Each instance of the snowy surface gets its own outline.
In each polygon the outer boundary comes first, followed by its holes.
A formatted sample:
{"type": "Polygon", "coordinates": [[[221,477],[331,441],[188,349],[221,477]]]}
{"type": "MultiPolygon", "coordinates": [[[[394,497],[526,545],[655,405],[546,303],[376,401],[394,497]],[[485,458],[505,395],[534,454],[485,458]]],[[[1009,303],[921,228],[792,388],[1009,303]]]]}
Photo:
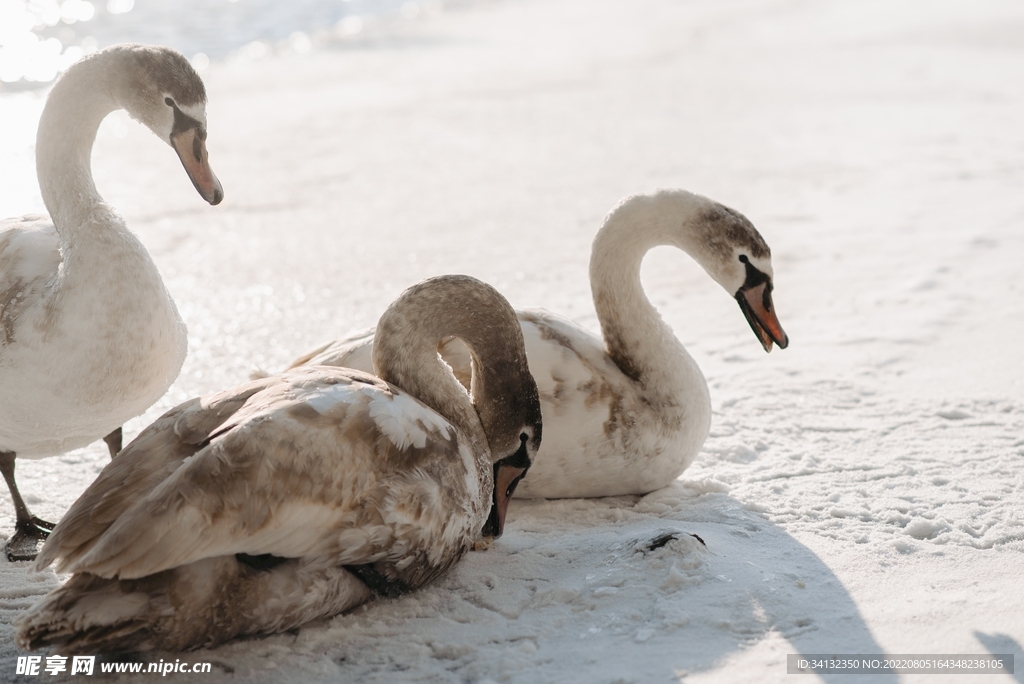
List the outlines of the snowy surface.
{"type": "MultiPolygon", "coordinates": [[[[488,551],[473,553],[439,583],[408,597],[375,603],[296,633],[236,643],[189,657],[216,663],[208,682],[705,682],[786,681],[786,653],[1015,653],[1018,675],[876,675],[871,682],[1022,682],[1024,630],[1024,370],[1024,6],[1014,0],[876,2],[507,0],[451,7],[440,17],[402,24],[375,40],[295,56],[211,65],[204,73],[211,100],[208,148],[227,195],[221,207],[205,207],[166,147],[122,114],[102,126],[93,160],[97,186],[150,248],[190,328],[190,351],[182,375],[160,404],[126,428],[131,436],[173,403],[244,381],[253,366],[274,369],[321,341],[371,324],[403,287],[438,272],[464,272],[495,283],[516,306],[543,306],[595,327],[587,277],[589,243],[605,212],[625,194],[661,187],[686,187],[744,211],[773,247],[777,307],[792,346],[765,356],[732,300],[679,251],[657,249],[644,264],[644,285],[708,376],[715,412],[711,435],[696,463],[673,486],[641,498],[513,502],[505,536],[488,551]],[[639,545],[670,529],[681,538],[645,555],[639,545]]],[[[41,210],[31,153],[41,93],[0,97],[0,215],[41,210]]],[[[20,484],[36,514],[57,519],[107,462],[100,443],[62,457],[19,463],[20,484]]],[[[0,560],[0,680],[15,680],[9,621],[58,580],[0,560]]],[[[13,528],[7,492],[0,502],[0,530],[13,528]]],[[[827,676],[826,681],[857,682],[865,677],[827,676]]]]}

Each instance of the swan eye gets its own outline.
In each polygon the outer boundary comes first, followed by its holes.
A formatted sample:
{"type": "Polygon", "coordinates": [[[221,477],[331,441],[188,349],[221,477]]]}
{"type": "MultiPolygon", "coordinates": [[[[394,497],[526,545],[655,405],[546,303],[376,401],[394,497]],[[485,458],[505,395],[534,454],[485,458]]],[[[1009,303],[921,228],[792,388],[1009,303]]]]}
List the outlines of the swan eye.
{"type": "Polygon", "coordinates": [[[740,254],[739,257],[739,261],[746,264],[749,263],[748,257],[744,254],[740,254]]]}
{"type": "Polygon", "coordinates": [[[526,443],[529,439],[529,435],[525,432],[524,432],[520,434],[520,439],[522,443],[526,443]]]}
{"type": "Polygon", "coordinates": [[[175,103],[173,99],[169,97],[165,97],[165,104],[171,107],[175,107],[175,103]]]}

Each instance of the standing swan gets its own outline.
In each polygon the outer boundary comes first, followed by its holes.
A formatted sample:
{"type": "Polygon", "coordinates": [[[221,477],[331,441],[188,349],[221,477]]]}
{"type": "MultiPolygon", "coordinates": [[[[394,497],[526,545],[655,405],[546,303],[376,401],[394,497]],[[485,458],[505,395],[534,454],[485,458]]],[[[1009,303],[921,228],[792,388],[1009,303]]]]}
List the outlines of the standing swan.
{"type": "MultiPolygon", "coordinates": [[[[540,389],[546,435],[530,477],[517,491],[524,497],[592,497],[646,493],[670,484],[693,462],[709,432],[711,414],[710,392],[700,369],[643,293],[639,272],[644,255],[654,246],[673,245],[690,255],[736,300],[764,349],[770,352],[773,342],[783,349],[789,344],[775,313],[771,299],[773,272],[768,245],[742,214],[704,197],[678,189],[628,197],[610,212],[593,243],[589,274],[596,312],[603,332],[603,340],[565,318],[538,309],[518,311],[531,371],[540,389]]],[[[374,337],[372,331],[314,349],[292,365],[339,365],[366,369],[374,337]]],[[[467,377],[468,359],[459,340],[447,340],[439,350],[460,379],[467,377]]]]}
{"type": "Polygon", "coordinates": [[[181,650],[216,644],[237,636],[278,632],[341,612],[367,600],[374,593],[392,595],[424,585],[452,566],[482,536],[500,536],[511,494],[530,465],[541,441],[541,410],[536,385],[529,374],[521,331],[511,306],[491,287],[467,276],[441,276],[407,289],[382,316],[373,361],[380,378],[348,368],[303,367],[177,406],[145,430],[110,463],[55,528],[36,560],[39,570],[56,561],[56,571],[76,574],[16,620],[18,644],[25,648],[55,646],[75,652],[181,650]],[[447,335],[459,336],[468,346],[472,360],[472,399],[437,356],[437,345],[447,335]]]}
{"type": "Polygon", "coordinates": [[[97,192],[92,178],[90,156],[97,130],[105,115],[121,107],[173,147],[201,197],[215,206],[223,197],[222,187],[209,166],[206,149],[206,93],[201,80],[184,56],[167,48],[121,45],[95,52],[71,66],[54,85],[41,116],[36,145],[38,180],[50,218],[32,215],[0,222],[0,470],[7,482],[16,512],[16,531],[4,547],[10,560],[32,560],[38,543],[54,526],[31,515],[19,492],[14,478],[15,458],[40,458],[82,447],[104,436],[113,456],[120,448],[122,423],[142,413],[164,394],[179,372],[186,354],[186,329],[145,247],[97,192]]]}

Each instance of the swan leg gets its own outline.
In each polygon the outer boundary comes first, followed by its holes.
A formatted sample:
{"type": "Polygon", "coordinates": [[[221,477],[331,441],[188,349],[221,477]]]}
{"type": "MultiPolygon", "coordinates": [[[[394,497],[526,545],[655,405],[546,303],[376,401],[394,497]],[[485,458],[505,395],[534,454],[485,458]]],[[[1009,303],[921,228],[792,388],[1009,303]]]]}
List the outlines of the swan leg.
{"type": "Polygon", "coordinates": [[[10,538],[5,546],[5,551],[9,562],[29,560],[33,560],[38,552],[38,544],[48,536],[55,525],[32,515],[21,496],[15,481],[15,452],[0,452],[0,470],[8,486],[15,507],[16,517],[16,525],[15,534],[10,538]]]}
{"type": "Polygon", "coordinates": [[[123,442],[123,431],[122,427],[118,427],[103,438],[104,442],[107,444],[110,454],[112,460],[121,451],[123,442]]]}

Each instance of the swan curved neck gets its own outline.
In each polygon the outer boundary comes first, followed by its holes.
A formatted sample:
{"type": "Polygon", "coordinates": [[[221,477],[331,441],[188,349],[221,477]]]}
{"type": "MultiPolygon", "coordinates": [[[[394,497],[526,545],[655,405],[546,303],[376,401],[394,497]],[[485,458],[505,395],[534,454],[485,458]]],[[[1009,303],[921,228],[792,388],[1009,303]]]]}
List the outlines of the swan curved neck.
{"type": "Polygon", "coordinates": [[[495,291],[487,286],[465,288],[440,286],[428,280],[408,290],[385,313],[378,324],[373,350],[374,368],[379,377],[403,389],[447,418],[489,453],[496,442],[505,439],[509,431],[518,434],[518,426],[507,425],[516,409],[506,403],[529,392],[525,378],[530,378],[519,325],[511,306],[495,291]],[[472,358],[472,401],[438,353],[438,345],[447,336],[454,336],[466,343],[472,358]]]}
{"type": "Polygon", "coordinates": [[[415,396],[466,433],[478,454],[497,460],[503,457],[510,446],[519,447],[523,425],[541,425],[541,410],[536,383],[530,374],[519,321],[511,305],[497,290],[466,275],[442,275],[414,286],[402,294],[381,316],[373,349],[374,369],[378,376],[415,396]],[[472,358],[472,400],[436,351],[441,340],[452,335],[466,343],[472,358]]]}
{"type": "Polygon", "coordinates": [[[99,125],[110,112],[120,107],[113,94],[116,90],[112,81],[117,70],[109,68],[112,54],[83,61],[72,66],[54,85],[43,111],[37,134],[36,153],[38,178],[43,199],[58,232],[63,236],[86,222],[87,217],[103,201],[95,187],[91,171],[91,153],[99,125]]]}
{"type": "MultiPolygon", "coordinates": [[[[468,437],[475,451],[488,448],[486,437],[470,396],[440,359],[437,353],[437,346],[442,336],[420,329],[414,344],[394,346],[395,336],[391,330],[382,331],[379,325],[373,348],[373,361],[375,373],[386,382],[400,388],[444,417],[468,437]]],[[[411,338],[405,338],[407,344],[411,338]]]]}
{"type": "Polygon", "coordinates": [[[650,249],[664,245],[678,247],[692,256],[696,253],[698,207],[694,206],[690,196],[664,194],[651,197],[631,198],[615,209],[608,217],[594,240],[590,265],[590,277],[595,307],[609,355],[627,377],[643,386],[646,392],[671,397],[698,379],[701,386],[707,386],[699,368],[645,295],[640,278],[641,261],[650,249]]]}

